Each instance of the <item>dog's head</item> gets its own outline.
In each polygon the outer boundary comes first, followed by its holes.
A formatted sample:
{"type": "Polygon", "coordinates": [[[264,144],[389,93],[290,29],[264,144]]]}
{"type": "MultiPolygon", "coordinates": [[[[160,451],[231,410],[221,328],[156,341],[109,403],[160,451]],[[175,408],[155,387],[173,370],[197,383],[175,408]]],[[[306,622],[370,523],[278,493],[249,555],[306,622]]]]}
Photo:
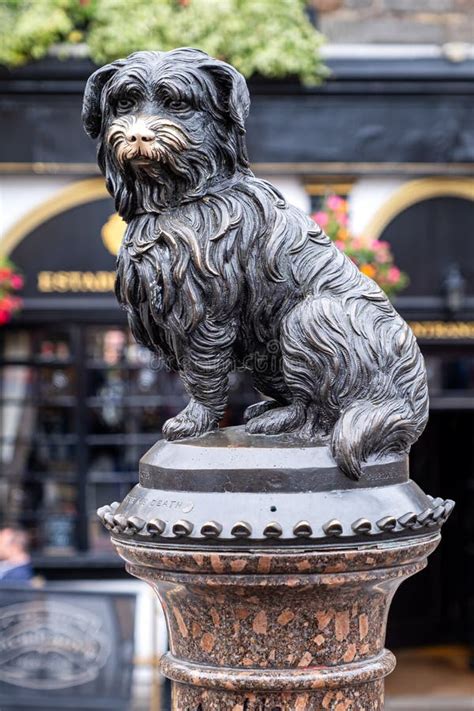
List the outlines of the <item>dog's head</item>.
{"type": "Polygon", "coordinates": [[[86,86],[83,105],[83,122],[86,131],[91,138],[99,138],[99,164],[106,177],[108,188],[116,200],[117,210],[127,220],[138,210],[152,211],[203,195],[209,186],[229,177],[239,170],[248,172],[248,162],[245,144],[245,124],[250,102],[246,83],[242,75],[230,65],[210,57],[200,50],[184,48],[168,52],[142,51],[98,69],[89,79],[86,86]]]}

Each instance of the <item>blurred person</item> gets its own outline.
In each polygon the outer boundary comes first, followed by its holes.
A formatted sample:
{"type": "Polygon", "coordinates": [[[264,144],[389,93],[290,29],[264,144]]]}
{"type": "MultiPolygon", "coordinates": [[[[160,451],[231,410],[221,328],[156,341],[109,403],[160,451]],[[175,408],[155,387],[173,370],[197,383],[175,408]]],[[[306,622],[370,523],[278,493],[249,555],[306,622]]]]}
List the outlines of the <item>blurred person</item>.
{"type": "Polygon", "coordinates": [[[33,577],[33,572],[29,550],[29,542],[27,532],[18,526],[8,526],[0,529],[0,585],[14,583],[30,583],[33,577]]]}

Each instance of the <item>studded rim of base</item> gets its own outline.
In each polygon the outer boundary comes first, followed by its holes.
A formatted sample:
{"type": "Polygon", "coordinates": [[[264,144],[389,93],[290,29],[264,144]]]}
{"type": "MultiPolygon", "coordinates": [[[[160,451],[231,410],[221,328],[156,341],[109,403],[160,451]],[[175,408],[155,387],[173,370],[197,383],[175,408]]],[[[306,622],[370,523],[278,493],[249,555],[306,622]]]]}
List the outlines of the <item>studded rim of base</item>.
{"type": "Polygon", "coordinates": [[[194,526],[191,521],[185,520],[180,520],[173,524],[172,529],[173,534],[177,537],[185,537],[189,536],[193,532],[194,526]]]}
{"type": "MultiPolygon", "coordinates": [[[[386,533],[399,534],[427,529],[440,528],[450,516],[455,506],[454,500],[429,497],[430,506],[419,513],[411,511],[397,518],[393,514],[388,514],[373,522],[363,517],[356,519],[345,532],[343,523],[334,517],[321,525],[323,536],[315,534],[316,523],[305,520],[296,521],[292,529],[292,538],[301,538],[319,540],[323,538],[343,538],[343,540],[363,536],[369,538],[386,533]]],[[[213,539],[222,537],[224,524],[212,519],[199,525],[184,519],[173,522],[168,522],[158,518],[153,518],[147,521],[137,515],[127,516],[119,512],[119,501],[98,509],[97,514],[106,529],[115,534],[131,537],[138,536],[142,539],[158,537],[163,537],[169,525],[173,538],[196,538],[213,539]],[[194,532],[196,528],[199,532],[197,536],[194,532]]],[[[232,525],[230,535],[235,539],[248,539],[259,540],[263,538],[288,540],[283,534],[283,528],[280,522],[272,521],[267,524],[260,535],[254,534],[251,524],[241,519],[232,525]]]]}
{"type": "Polygon", "coordinates": [[[429,508],[423,511],[419,514],[417,516],[417,523],[421,525],[421,526],[428,525],[428,524],[432,518],[432,510],[433,509],[429,508]]]}
{"type": "Polygon", "coordinates": [[[417,521],[417,514],[411,511],[398,518],[398,522],[402,528],[412,528],[416,525],[417,521]]]}
{"type": "Polygon", "coordinates": [[[232,527],[231,531],[231,535],[238,538],[247,538],[251,536],[252,532],[252,527],[248,523],[243,521],[239,521],[232,527]]]}
{"type": "Polygon", "coordinates": [[[267,525],[264,529],[263,534],[265,537],[272,538],[278,538],[282,535],[283,531],[282,526],[277,522],[273,521],[267,525]]]}
{"type": "Polygon", "coordinates": [[[310,538],[313,534],[313,529],[308,521],[300,521],[293,527],[293,534],[297,537],[310,538]]]}
{"type": "Polygon", "coordinates": [[[139,533],[145,527],[146,523],[143,519],[137,516],[132,516],[127,519],[128,527],[135,533],[139,533]]]}
{"type": "Polygon", "coordinates": [[[448,499],[445,503],[444,509],[443,519],[442,517],[443,522],[447,520],[451,514],[455,506],[455,502],[452,500],[448,499]]]}
{"type": "Polygon", "coordinates": [[[343,532],[343,526],[341,522],[336,519],[332,519],[324,524],[322,528],[326,535],[329,536],[339,537],[343,532]]]}
{"type": "Polygon", "coordinates": [[[437,522],[438,521],[442,518],[445,512],[445,507],[441,504],[432,510],[432,517],[433,521],[437,522]]]}
{"type": "Polygon", "coordinates": [[[377,520],[376,524],[380,530],[384,531],[392,531],[396,528],[397,524],[397,519],[393,516],[389,515],[377,520]]]}
{"type": "Polygon", "coordinates": [[[114,513],[113,518],[114,525],[120,529],[125,529],[128,525],[128,521],[126,516],[122,514],[115,514],[114,513]]]}
{"type": "Polygon", "coordinates": [[[214,521],[209,521],[203,524],[200,531],[201,535],[206,538],[215,538],[219,537],[222,532],[223,526],[219,523],[213,520],[214,521]]]}
{"type": "Polygon", "coordinates": [[[146,525],[146,532],[150,535],[161,535],[165,531],[166,527],[166,522],[157,518],[150,520],[146,525]]]}
{"type": "Polygon", "coordinates": [[[365,534],[370,532],[372,528],[372,524],[368,519],[364,518],[360,518],[353,522],[351,527],[353,531],[357,534],[365,534]]]}

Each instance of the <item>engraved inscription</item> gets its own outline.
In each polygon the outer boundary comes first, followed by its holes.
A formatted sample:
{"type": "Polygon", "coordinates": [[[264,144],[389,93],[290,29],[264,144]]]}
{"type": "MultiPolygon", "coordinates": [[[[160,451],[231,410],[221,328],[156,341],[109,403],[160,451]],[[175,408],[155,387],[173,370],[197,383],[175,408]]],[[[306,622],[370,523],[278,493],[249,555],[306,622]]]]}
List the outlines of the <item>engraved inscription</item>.
{"type": "Polygon", "coordinates": [[[184,513],[188,513],[193,510],[194,506],[193,502],[173,499],[158,498],[156,499],[152,499],[150,503],[153,507],[157,507],[164,508],[170,510],[176,510],[180,511],[184,513]]]}

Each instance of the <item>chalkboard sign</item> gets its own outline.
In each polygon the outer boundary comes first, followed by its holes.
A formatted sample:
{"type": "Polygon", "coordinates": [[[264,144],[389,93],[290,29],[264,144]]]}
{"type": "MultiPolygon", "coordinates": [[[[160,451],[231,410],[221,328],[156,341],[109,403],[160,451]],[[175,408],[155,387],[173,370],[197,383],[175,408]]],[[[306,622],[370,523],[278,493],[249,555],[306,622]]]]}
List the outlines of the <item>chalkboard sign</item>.
{"type": "Polygon", "coordinates": [[[0,710],[5,711],[20,709],[52,709],[76,711],[107,709],[122,711],[130,708],[131,688],[134,649],[135,595],[127,593],[106,593],[48,589],[35,590],[9,587],[0,590],[0,710]]]}

